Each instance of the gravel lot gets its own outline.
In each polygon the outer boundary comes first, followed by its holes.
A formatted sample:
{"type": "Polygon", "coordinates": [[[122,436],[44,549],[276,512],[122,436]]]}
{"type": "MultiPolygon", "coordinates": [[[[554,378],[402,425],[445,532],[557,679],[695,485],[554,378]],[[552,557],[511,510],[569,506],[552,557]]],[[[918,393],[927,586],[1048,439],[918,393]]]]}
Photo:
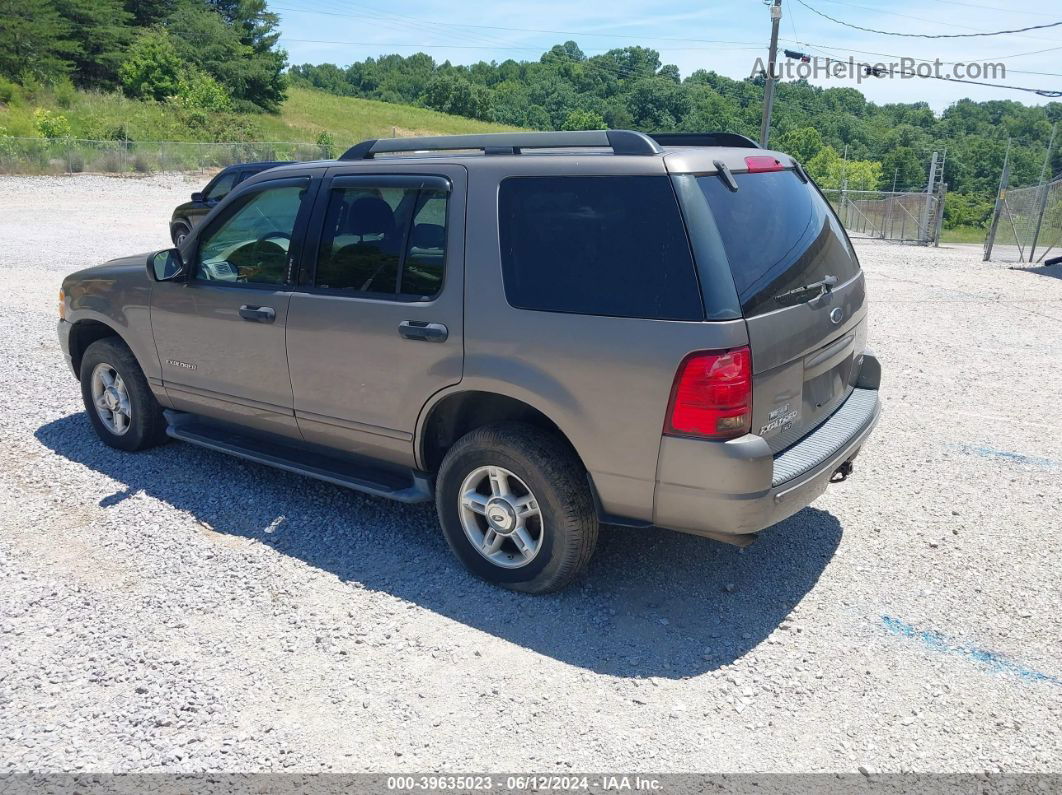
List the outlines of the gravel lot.
{"type": "Polygon", "coordinates": [[[1062,268],[1025,272],[980,262],[980,249],[857,244],[873,291],[871,343],[883,361],[885,414],[853,477],[743,551],[677,533],[607,529],[587,576],[563,595],[533,598],[501,591],[469,578],[446,549],[430,509],[394,504],[277,472],[178,443],[135,456],[107,449],[93,435],[54,334],[56,294],[63,274],[111,257],[166,246],[169,210],[199,184],[176,176],[129,179],[83,176],[67,178],[0,178],[0,338],[6,386],[0,428],[0,771],[589,771],[1062,771],[1062,617],[1059,588],[1062,515],[1062,268]]]}

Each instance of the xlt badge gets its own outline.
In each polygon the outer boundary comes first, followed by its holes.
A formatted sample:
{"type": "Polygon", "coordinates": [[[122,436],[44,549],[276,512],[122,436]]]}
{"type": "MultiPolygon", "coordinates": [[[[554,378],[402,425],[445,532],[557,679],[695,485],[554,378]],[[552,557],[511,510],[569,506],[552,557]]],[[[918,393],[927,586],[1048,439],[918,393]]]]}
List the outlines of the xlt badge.
{"type": "Polygon", "coordinates": [[[761,427],[760,431],[760,435],[765,435],[780,428],[787,430],[799,416],[799,410],[790,411],[791,404],[788,403],[771,411],[768,416],[768,423],[761,427]]]}

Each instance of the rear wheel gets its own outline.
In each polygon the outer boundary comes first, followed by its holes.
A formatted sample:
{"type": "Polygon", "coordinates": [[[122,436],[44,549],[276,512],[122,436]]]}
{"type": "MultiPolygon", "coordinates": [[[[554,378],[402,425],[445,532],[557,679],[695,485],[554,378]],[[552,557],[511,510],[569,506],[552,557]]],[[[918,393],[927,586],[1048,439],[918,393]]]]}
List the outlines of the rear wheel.
{"type": "Polygon", "coordinates": [[[131,351],[118,338],[110,337],[93,342],[83,354],[80,373],[83,398],[90,421],[102,441],[109,446],[128,451],[137,451],[155,446],[166,440],[165,423],[161,407],[151,391],[144,375],[131,351]]]}
{"type": "Polygon", "coordinates": [[[436,492],[437,509],[447,542],[466,567],[482,578],[514,590],[540,594],[565,587],[586,566],[597,540],[598,522],[584,469],[572,450],[556,435],[525,424],[507,423],[476,429],[459,440],[448,452],[440,468],[436,492]]]}

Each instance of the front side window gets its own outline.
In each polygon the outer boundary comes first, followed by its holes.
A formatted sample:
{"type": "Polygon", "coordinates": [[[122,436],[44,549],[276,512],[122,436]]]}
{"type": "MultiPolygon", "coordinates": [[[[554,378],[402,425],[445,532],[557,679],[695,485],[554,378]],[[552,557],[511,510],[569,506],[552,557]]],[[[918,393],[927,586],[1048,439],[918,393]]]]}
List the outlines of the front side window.
{"type": "Polygon", "coordinates": [[[218,202],[222,199],[232,190],[236,183],[238,172],[233,171],[219,177],[207,190],[205,194],[205,201],[214,203],[218,202]]]}
{"type": "Polygon", "coordinates": [[[330,194],[315,276],[315,287],[383,297],[398,297],[423,300],[433,297],[441,288],[445,257],[447,193],[441,190],[357,185],[334,189],[330,194]]]}
{"type": "Polygon", "coordinates": [[[284,282],[289,249],[305,186],[288,186],[262,190],[253,194],[247,202],[203,238],[199,248],[196,266],[196,278],[206,281],[253,284],[278,285],[284,282]]]}
{"type": "Polygon", "coordinates": [[[502,181],[499,194],[500,241],[505,291],[510,306],[525,309],[607,316],[673,320],[704,320],[704,313],[697,276],[676,196],[667,176],[592,176],[588,177],[513,177],[502,181]]]}

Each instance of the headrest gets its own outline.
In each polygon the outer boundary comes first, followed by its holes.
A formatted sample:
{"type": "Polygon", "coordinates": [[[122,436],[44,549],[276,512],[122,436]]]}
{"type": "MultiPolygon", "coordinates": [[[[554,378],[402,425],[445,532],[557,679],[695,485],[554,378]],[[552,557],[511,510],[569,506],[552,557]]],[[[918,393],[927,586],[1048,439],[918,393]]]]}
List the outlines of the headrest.
{"type": "Polygon", "coordinates": [[[414,225],[412,232],[411,241],[411,247],[425,249],[443,249],[445,241],[445,228],[441,225],[424,223],[414,225]]]}
{"type": "Polygon", "coordinates": [[[393,233],[395,224],[393,211],[386,201],[380,198],[372,196],[363,196],[353,202],[348,212],[346,230],[348,234],[360,235],[375,234],[389,235],[393,233]]]}

